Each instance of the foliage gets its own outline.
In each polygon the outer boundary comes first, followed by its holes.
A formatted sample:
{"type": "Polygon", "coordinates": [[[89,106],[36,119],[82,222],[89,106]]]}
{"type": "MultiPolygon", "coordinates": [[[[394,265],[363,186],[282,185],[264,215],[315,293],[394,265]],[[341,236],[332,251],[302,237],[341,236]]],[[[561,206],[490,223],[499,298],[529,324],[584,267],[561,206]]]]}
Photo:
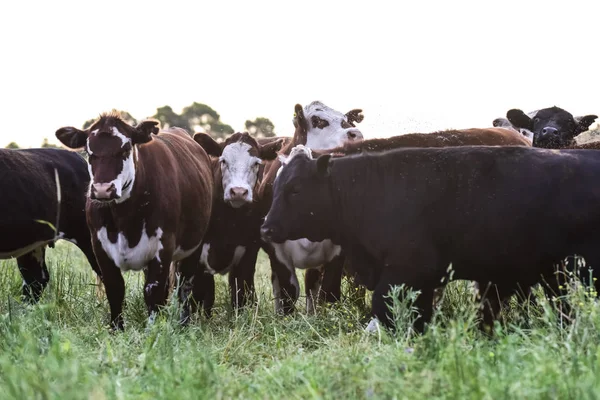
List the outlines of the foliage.
{"type": "Polygon", "coordinates": [[[245,127],[248,132],[256,137],[272,137],[276,135],[274,131],[274,124],[267,118],[261,117],[257,117],[254,121],[246,120],[245,127]]]}
{"type": "Polygon", "coordinates": [[[41,146],[43,148],[60,148],[60,146],[55,145],[51,143],[49,143],[48,138],[44,138],[42,143],[41,146]]]}
{"type": "Polygon", "coordinates": [[[209,106],[205,104],[194,102],[193,104],[184,108],[181,114],[176,114],[170,106],[165,106],[158,108],[156,114],[152,117],[159,120],[164,128],[176,126],[185,129],[191,134],[200,131],[205,132],[216,138],[224,138],[225,136],[234,132],[233,128],[220,120],[220,115],[213,109],[209,106]]]}
{"type": "Polygon", "coordinates": [[[17,143],[13,141],[14,142],[10,142],[5,148],[10,149],[18,149],[20,148],[18,144],[17,143]]]}
{"type": "Polygon", "coordinates": [[[365,311],[345,300],[340,304],[321,308],[315,316],[307,316],[301,299],[296,313],[286,317],[274,316],[268,259],[262,252],[257,266],[257,305],[236,313],[228,306],[227,277],[217,276],[215,312],[211,321],[200,316],[185,330],[177,325],[177,303],[173,298],[152,326],[148,326],[142,286],[143,273],[126,273],[125,333],[111,334],[107,330],[108,304],[96,296],[94,276],[80,251],[69,243],[60,240],[54,249],[48,250],[51,282],[39,305],[28,306],[20,302],[21,279],[14,261],[0,261],[0,376],[0,392],[3,398],[76,399],[140,398],[145,399],[281,399],[344,399],[594,399],[600,394],[600,307],[584,288],[578,286],[569,293],[575,318],[568,324],[536,290],[537,304],[512,303],[505,313],[506,325],[497,324],[492,338],[477,329],[476,304],[472,303],[466,282],[452,282],[444,293],[432,324],[424,335],[411,334],[405,323],[413,318],[408,304],[396,303],[398,334],[392,335],[384,331],[365,334],[365,311]]]}

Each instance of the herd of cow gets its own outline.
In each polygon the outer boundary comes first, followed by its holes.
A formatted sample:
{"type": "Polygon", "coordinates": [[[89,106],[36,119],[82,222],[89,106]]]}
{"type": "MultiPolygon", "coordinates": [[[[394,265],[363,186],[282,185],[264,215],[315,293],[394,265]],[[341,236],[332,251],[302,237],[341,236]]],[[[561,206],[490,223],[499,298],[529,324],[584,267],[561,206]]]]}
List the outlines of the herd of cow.
{"type": "Polygon", "coordinates": [[[443,287],[450,269],[453,278],[475,281],[486,306],[482,308],[484,325],[496,319],[502,304],[518,291],[525,292],[540,282],[548,294],[560,292],[563,260],[574,253],[583,257],[595,284],[600,272],[600,163],[600,142],[578,145],[573,138],[588,129],[598,116],[575,117],[558,106],[527,113],[514,109],[493,122],[493,128],[453,130],[366,140],[356,126],[364,117],[358,108],[343,114],[316,101],[304,107],[295,105],[294,136],[256,139],[246,133],[234,133],[221,144],[202,132],[192,136],[181,128],[160,129],[157,120],[146,120],[132,127],[116,113],[105,113],[86,131],[67,126],[56,131],[57,138],[68,148],[86,150],[88,161],[75,152],[61,149],[0,150],[0,170],[3,194],[0,198],[1,226],[5,234],[0,244],[0,259],[16,257],[23,280],[23,298],[36,303],[49,280],[44,250],[62,238],[78,245],[103,284],[110,307],[112,329],[123,329],[124,270],[145,271],[144,296],[151,322],[175,285],[182,306],[181,323],[185,324],[199,307],[210,317],[215,297],[214,273],[228,273],[232,305],[239,308],[254,300],[254,274],[258,252],[262,248],[270,258],[276,313],[291,313],[301,292],[295,269],[305,269],[307,312],[314,312],[319,302],[339,300],[343,273],[373,292],[372,315],[389,327],[389,286],[402,284],[420,291],[415,305],[421,313],[414,326],[421,331],[431,316],[434,291],[443,287]]]}

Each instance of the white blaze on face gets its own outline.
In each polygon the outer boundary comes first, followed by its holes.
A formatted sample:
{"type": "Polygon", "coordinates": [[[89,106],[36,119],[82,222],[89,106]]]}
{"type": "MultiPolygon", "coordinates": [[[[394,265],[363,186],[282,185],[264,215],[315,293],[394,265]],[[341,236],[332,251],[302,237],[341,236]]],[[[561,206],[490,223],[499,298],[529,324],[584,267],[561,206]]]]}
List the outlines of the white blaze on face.
{"type": "Polygon", "coordinates": [[[259,165],[262,163],[261,159],[250,154],[252,148],[249,144],[241,142],[238,142],[227,145],[224,149],[220,158],[224,196],[224,201],[229,202],[232,207],[237,208],[246,203],[251,203],[253,200],[253,190],[258,178],[259,165]]]}
{"type": "Polygon", "coordinates": [[[346,115],[327,106],[320,102],[316,101],[304,107],[304,115],[308,125],[306,146],[318,150],[329,149],[341,146],[347,142],[365,139],[360,131],[355,127],[344,128],[342,125],[347,126],[348,121],[346,115]],[[328,125],[321,128],[313,126],[313,117],[315,116],[322,120],[327,121],[328,125]]]}

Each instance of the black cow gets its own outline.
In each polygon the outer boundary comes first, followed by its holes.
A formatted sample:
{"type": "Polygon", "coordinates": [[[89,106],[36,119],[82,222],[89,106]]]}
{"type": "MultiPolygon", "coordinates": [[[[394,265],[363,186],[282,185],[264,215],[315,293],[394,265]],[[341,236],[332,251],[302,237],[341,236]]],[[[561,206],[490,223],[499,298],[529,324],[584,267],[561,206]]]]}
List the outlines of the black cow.
{"type": "Polygon", "coordinates": [[[64,239],[75,243],[84,253],[95,272],[100,276],[100,272],[92,248],[90,234],[86,224],[85,210],[86,192],[89,185],[89,175],[86,162],[78,153],[60,149],[28,149],[18,150],[0,149],[0,179],[2,191],[0,198],[0,228],[3,233],[0,243],[0,259],[16,257],[18,266],[23,278],[23,298],[33,303],[38,301],[49,281],[49,275],[45,260],[46,245],[53,247],[56,239],[64,239]]]}
{"type": "Polygon", "coordinates": [[[484,322],[489,325],[499,312],[500,303],[522,288],[529,288],[544,278],[551,290],[558,291],[553,265],[570,254],[581,254],[593,269],[594,276],[600,275],[600,229],[600,190],[595,189],[600,178],[600,153],[586,150],[549,150],[518,147],[467,146],[450,148],[409,148],[374,154],[342,157],[334,160],[327,154],[314,161],[300,154],[292,159],[275,181],[273,203],[261,230],[264,239],[278,243],[302,237],[317,241],[329,238],[343,247],[363,284],[373,291],[372,311],[377,318],[389,326],[388,302],[384,297],[391,285],[405,284],[422,292],[415,303],[422,313],[415,327],[419,331],[430,318],[433,293],[447,273],[448,265],[452,264],[453,278],[495,283],[497,292],[487,297],[490,307],[485,309],[484,322]]]}
{"type": "Polygon", "coordinates": [[[554,106],[554,107],[542,109],[526,114],[522,110],[516,109],[512,109],[507,112],[507,118],[513,126],[518,129],[525,129],[533,132],[533,146],[545,148],[567,148],[576,145],[575,137],[588,129],[594,122],[598,115],[588,115],[575,117],[564,109],[554,106]]]}

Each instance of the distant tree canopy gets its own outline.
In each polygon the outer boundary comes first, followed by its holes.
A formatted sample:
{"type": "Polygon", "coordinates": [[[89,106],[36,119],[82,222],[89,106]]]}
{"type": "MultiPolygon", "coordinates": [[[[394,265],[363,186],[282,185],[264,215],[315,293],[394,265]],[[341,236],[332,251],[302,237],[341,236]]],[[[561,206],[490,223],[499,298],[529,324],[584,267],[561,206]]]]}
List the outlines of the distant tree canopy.
{"type": "Polygon", "coordinates": [[[274,128],[274,124],[267,118],[261,117],[257,117],[254,121],[246,120],[245,125],[246,130],[251,134],[257,137],[271,137],[275,136],[274,128]]]}
{"type": "Polygon", "coordinates": [[[42,143],[41,146],[43,148],[60,148],[60,146],[55,145],[48,142],[48,138],[44,138],[42,143]]]}
{"type": "MultiPolygon", "coordinates": [[[[192,135],[196,132],[204,132],[209,134],[216,139],[223,139],[229,134],[234,133],[234,129],[220,120],[220,116],[217,111],[205,104],[196,102],[184,108],[180,114],[176,113],[171,107],[167,105],[157,108],[156,113],[151,117],[160,121],[162,128],[177,127],[184,128],[192,135]]],[[[252,121],[248,120],[245,123],[245,129],[252,135],[258,137],[270,137],[275,136],[274,125],[268,118],[259,117],[252,121]]],[[[139,121],[134,118],[129,112],[118,110],[123,120],[132,125],[137,125],[139,121]]],[[[82,127],[84,130],[90,127],[98,118],[85,121],[82,127]]]]}
{"type": "Polygon", "coordinates": [[[18,144],[17,143],[13,141],[14,142],[10,142],[5,148],[10,149],[18,149],[20,148],[18,144]]]}
{"type": "Polygon", "coordinates": [[[194,102],[193,104],[184,108],[181,114],[176,114],[170,106],[165,106],[158,108],[156,114],[152,116],[161,122],[162,126],[166,128],[175,126],[183,128],[192,134],[198,131],[203,131],[216,138],[224,138],[225,136],[234,132],[233,128],[220,120],[220,115],[213,109],[209,106],[205,104],[194,102]]]}

